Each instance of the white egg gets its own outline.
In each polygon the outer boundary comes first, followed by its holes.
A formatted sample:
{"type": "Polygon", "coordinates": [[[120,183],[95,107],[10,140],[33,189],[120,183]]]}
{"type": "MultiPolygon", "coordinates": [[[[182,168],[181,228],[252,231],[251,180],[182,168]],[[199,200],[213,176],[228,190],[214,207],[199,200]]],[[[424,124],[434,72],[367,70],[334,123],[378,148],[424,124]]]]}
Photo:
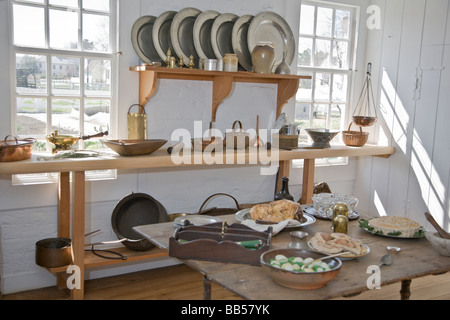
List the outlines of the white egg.
{"type": "Polygon", "coordinates": [[[280,254],[275,256],[275,260],[279,261],[279,262],[283,261],[287,261],[288,260],[286,256],[280,254]]]}
{"type": "Polygon", "coordinates": [[[304,261],[304,264],[308,264],[314,260],[314,259],[309,257],[305,259],[304,259],[303,263],[304,261]]]}
{"type": "Polygon", "coordinates": [[[289,271],[294,271],[294,269],[293,265],[290,264],[290,263],[286,263],[282,265],[281,268],[282,269],[289,271]]]}

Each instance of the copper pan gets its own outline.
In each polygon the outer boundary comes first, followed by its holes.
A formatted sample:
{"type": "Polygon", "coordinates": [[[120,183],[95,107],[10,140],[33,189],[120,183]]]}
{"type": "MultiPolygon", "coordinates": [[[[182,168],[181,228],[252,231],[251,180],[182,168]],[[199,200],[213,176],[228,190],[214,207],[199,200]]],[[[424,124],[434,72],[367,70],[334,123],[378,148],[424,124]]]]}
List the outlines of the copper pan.
{"type": "Polygon", "coordinates": [[[0,141],[0,162],[10,162],[23,160],[30,159],[32,152],[32,147],[37,140],[33,138],[22,139],[24,140],[18,140],[15,136],[7,135],[3,141],[0,141]],[[15,140],[8,140],[9,137],[13,137],[15,140]]]}

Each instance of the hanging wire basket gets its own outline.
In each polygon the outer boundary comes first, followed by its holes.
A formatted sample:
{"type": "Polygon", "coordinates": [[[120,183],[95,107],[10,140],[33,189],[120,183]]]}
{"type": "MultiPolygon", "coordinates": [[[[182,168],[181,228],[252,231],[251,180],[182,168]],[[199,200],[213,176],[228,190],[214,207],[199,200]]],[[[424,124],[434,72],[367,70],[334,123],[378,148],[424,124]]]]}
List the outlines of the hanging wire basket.
{"type": "Polygon", "coordinates": [[[366,79],[353,115],[353,122],[357,125],[364,127],[372,126],[376,121],[377,117],[371,79],[371,70],[373,64],[369,63],[367,69],[366,79]]]}

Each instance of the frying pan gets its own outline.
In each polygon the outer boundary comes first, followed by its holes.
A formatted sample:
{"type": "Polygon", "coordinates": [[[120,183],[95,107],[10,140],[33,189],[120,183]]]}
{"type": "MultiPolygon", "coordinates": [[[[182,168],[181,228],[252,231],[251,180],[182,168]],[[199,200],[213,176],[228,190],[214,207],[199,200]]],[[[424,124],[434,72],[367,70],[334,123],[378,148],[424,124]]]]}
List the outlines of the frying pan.
{"type": "Polygon", "coordinates": [[[152,243],[138,234],[132,228],[136,226],[152,224],[164,222],[168,222],[169,220],[166,210],[161,203],[149,195],[144,193],[133,193],[120,200],[114,209],[111,218],[112,227],[118,239],[128,239],[133,241],[126,240],[121,243],[130,250],[139,251],[145,251],[155,247],[152,243]]]}

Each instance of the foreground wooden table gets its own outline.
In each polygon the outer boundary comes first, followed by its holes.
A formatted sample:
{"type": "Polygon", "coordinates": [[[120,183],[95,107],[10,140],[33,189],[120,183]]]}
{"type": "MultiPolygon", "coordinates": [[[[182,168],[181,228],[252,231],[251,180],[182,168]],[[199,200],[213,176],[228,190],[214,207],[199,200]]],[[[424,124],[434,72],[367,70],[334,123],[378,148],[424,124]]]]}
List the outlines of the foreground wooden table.
{"type": "MultiPolygon", "coordinates": [[[[297,290],[286,288],[276,283],[258,266],[254,266],[206,261],[182,260],[182,262],[203,274],[205,286],[204,299],[210,299],[210,281],[216,283],[245,299],[254,300],[265,300],[272,299],[289,300],[293,299],[306,300],[330,299],[338,297],[352,296],[368,290],[367,281],[371,274],[367,272],[367,268],[372,265],[379,265],[381,256],[387,254],[386,245],[401,247],[401,252],[394,255],[395,260],[392,266],[381,266],[381,286],[401,281],[401,299],[408,299],[410,294],[409,288],[412,279],[427,275],[444,273],[450,270],[450,259],[439,255],[425,238],[417,239],[398,239],[373,235],[360,228],[357,221],[351,221],[349,228],[349,235],[360,239],[370,247],[369,255],[354,260],[344,261],[339,275],[324,287],[316,290],[297,290]]],[[[172,222],[158,225],[150,225],[135,227],[135,230],[161,248],[169,249],[169,237],[173,235],[175,228],[172,222]]],[[[319,231],[330,232],[330,221],[318,220],[313,224],[300,229],[309,232],[309,238],[319,231]]],[[[290,241],[289,230],[281,232],[273,238],[272,248],[286,248],[290,241]]],[[[236,222],[234,215],[219,216],[230,224],[236,222]]]]}
{"type": "MultiPolygon", "coordinates": [[[[72,298],[77,299],[84,299],[84,271],[88,264],[85,252],[85,194],[86,190],[85,181],[85,172],[91,170],[152,168],[161,171],[169,170],[176,167],[210,169],[240,165],[272,165],[280,168],[278,184],[283,176],[289,176],[290,161],[296,159],[304,159],[303,181],[301,203],[312,203],[311,198],[313,193],[315,158],[346,157],[373,156],[387,157],[395,152],[394,147],[369,145],[359,148],[348,147],[341,145],[334,145],[328,149],[318,149],[302,148],[289,151],[273,149],[263,158],[260,152],[252,150],[240,153],[236,151],[231,164],[227,154],[216,154],[216,164],[207,163],[202,156],[198,157],[193,153],[189,153],[186,163],[175,163],[164,147],[150,155],[127,157],[120,156],[114,153],[105,153],[97,157],[69,159],[53,159],[47,154],[48,159],[40,160],[38,155],[33,154],[31,159],[22,161],[0,163],[0,175],[26,174],[54,172],[60,173],[58,195],[58,237],[71,238],[73,250],[73,264],[80,268],[81,288],[71,290],[72,298]],[[70,174],[72,174],[72,182],[70,182],[70,174]],[[271,163],[265,163],[268,158],[271,163]]],[[[154,250],[150,253],[134,254],[130,261],[149,259],[166,255],[166,250],[154,250]]],[[[63,274],[66,268],[58,268],[49,272],[60,274],[58,282],[59,286],[65,286],[63,274]]],[[[108,260],[89,262],[89,266],[97,266],[115,263],[108,260]]]]}

